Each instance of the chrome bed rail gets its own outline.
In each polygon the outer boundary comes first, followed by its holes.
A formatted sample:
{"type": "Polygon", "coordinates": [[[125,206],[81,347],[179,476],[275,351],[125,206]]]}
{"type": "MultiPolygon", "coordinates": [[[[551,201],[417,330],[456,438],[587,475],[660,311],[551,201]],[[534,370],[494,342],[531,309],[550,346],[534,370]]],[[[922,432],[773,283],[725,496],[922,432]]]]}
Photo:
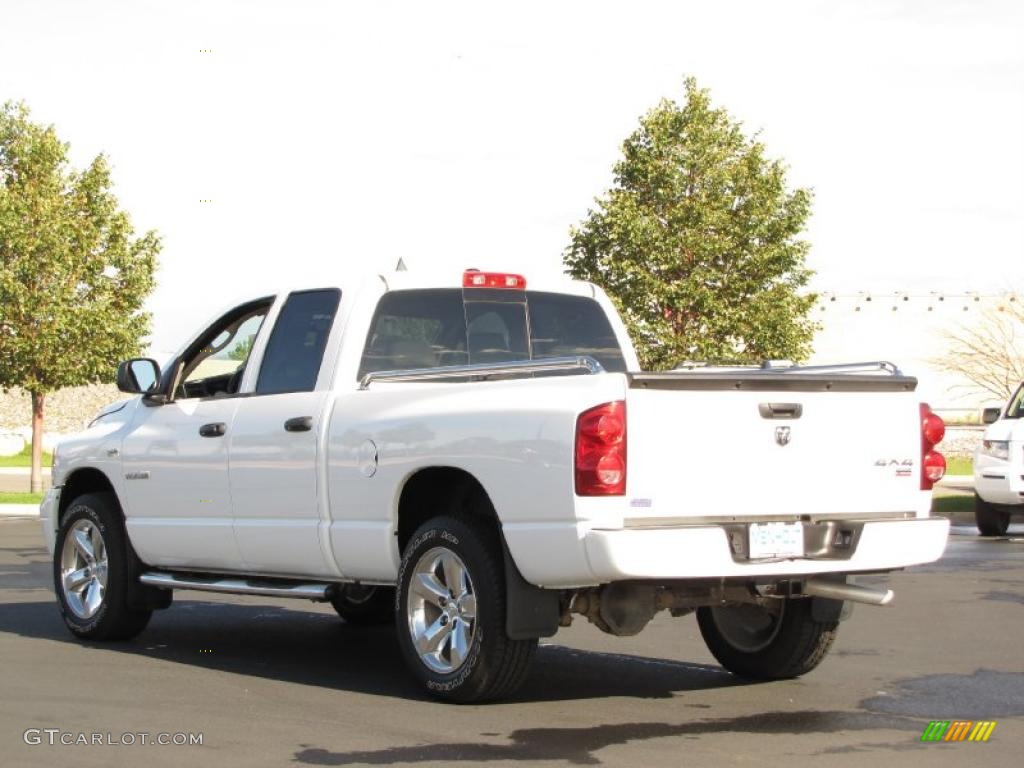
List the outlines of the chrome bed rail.
{"type": "Polygon", "coordinates": [[[382,383],[412,381],[441,381],[455,379],[485,380],[494,376],[503,376],[510,377],[531,375],[536,373],[575,372],[590,374],[604,373],[604,369],[596,359],[588,356],[574,356],[535,360],[529,360],[499,363],[475,364],[401,370],[378,371],[365,374],[360,381],[359,390],[367,390],[372,383],[382,383]]]}

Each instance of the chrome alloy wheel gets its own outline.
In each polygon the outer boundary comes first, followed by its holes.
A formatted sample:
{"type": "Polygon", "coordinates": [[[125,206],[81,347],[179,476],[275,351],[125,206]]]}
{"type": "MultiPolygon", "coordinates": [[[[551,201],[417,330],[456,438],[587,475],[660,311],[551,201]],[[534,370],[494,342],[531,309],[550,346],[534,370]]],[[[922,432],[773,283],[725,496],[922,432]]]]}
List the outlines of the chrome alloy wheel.
{"type": "Polygon", "coordinates": [[[465,662],[476,631],[476,596],[469,572],[462,560],[452,551],[442,547],[435,547],[424,553],[415,564],[407,594],[407,621],[413,644],[423,663],[434,672],[445,674],[453,673],[465,662]]]}
{"type": "Polygon", "coordinates": [[[108,562],[106,546],[99,528],[91,519],[80,519],[74,524],[65,537],[61,558],[61,585],[66,604],[77,618],[86,619],[93,617],[102,607],[107,584],[108,562]]]}
{"type": "Polygon", "coordinates": [[[769,646],[781,629],[784,606],[780,605],[779,612],[775,613],[754,604],[730,604],[721,606],[713,606],[711,610],[714,622],[722,636],[737,650],[747,653],[754,653],[769,646]]]}

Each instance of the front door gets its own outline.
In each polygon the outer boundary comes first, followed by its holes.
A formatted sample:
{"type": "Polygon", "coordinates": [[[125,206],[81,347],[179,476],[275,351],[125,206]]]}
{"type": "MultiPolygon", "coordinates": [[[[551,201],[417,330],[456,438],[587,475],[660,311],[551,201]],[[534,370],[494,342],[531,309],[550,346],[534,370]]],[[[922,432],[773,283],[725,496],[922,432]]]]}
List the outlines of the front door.
{"type": "Polygon", "coordinates": [[[123,481],[122,500],[130,539],[142,561],[155,566],[228,570],[241,570],[244,564],[235,539],[230,491],[228,441],[234,427],[239,402],[238,390],[249,354],[273,299],[266,298],[237,307],[202,332],[166,372],[163,388],[167,403],[145,403],[136,410],[134,421],[121,446],[123,481]]]}
{"type": "Polygon", "coordinates": [[[153,566],[204,567],[229,570],[238,568],[241,562],[233,531],[228,475],[227,433],[232,428],[238,399],[178,399],[165,405],[139,408],[131,430],[122,443],[124,485],[123,499],[129,536],[140,558],[153,566]]]}

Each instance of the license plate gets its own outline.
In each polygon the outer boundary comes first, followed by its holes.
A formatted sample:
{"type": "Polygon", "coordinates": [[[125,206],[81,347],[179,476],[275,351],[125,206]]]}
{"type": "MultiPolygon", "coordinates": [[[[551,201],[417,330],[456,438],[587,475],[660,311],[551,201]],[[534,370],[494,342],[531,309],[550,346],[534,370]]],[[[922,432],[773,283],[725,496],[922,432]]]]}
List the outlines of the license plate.
{"type": "Polygon", "coordinates": [[[804,553],[803,527],[801,522],[770,522],[766,523],[754,523],[749,525],[749,558],[754,559],[770,557],[802,557],[804,553]]]}

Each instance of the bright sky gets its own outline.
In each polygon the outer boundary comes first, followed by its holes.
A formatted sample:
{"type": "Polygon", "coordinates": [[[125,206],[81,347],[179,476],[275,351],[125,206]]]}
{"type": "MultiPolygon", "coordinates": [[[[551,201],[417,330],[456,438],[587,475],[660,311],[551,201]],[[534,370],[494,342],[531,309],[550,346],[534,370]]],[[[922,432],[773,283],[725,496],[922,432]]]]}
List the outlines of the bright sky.
{"type": "Polygon", "coordinates": [[[139,229],[158,228],[165,242],[155,295],[153,348],[170,351],[226,302],[280,283],[318,285],[353,269],[391,269],[401,256],[411,268],[497,268],[533,274],[559,272],[569,229],[608,186],[621,142],[661,97],[679,98],[688,74],[790,166],[790,183],[815,188],[814,216],[809,229],[816,288],[839,291],[1020,290],[1024,273],[1024,3],[971,0],[772,2],[313,2],[5,0],[0,31],[0,99],[24,99],[38,121],[54,123],[80,166],[102,150],[113,162],[117,194],[139,229]]]}

